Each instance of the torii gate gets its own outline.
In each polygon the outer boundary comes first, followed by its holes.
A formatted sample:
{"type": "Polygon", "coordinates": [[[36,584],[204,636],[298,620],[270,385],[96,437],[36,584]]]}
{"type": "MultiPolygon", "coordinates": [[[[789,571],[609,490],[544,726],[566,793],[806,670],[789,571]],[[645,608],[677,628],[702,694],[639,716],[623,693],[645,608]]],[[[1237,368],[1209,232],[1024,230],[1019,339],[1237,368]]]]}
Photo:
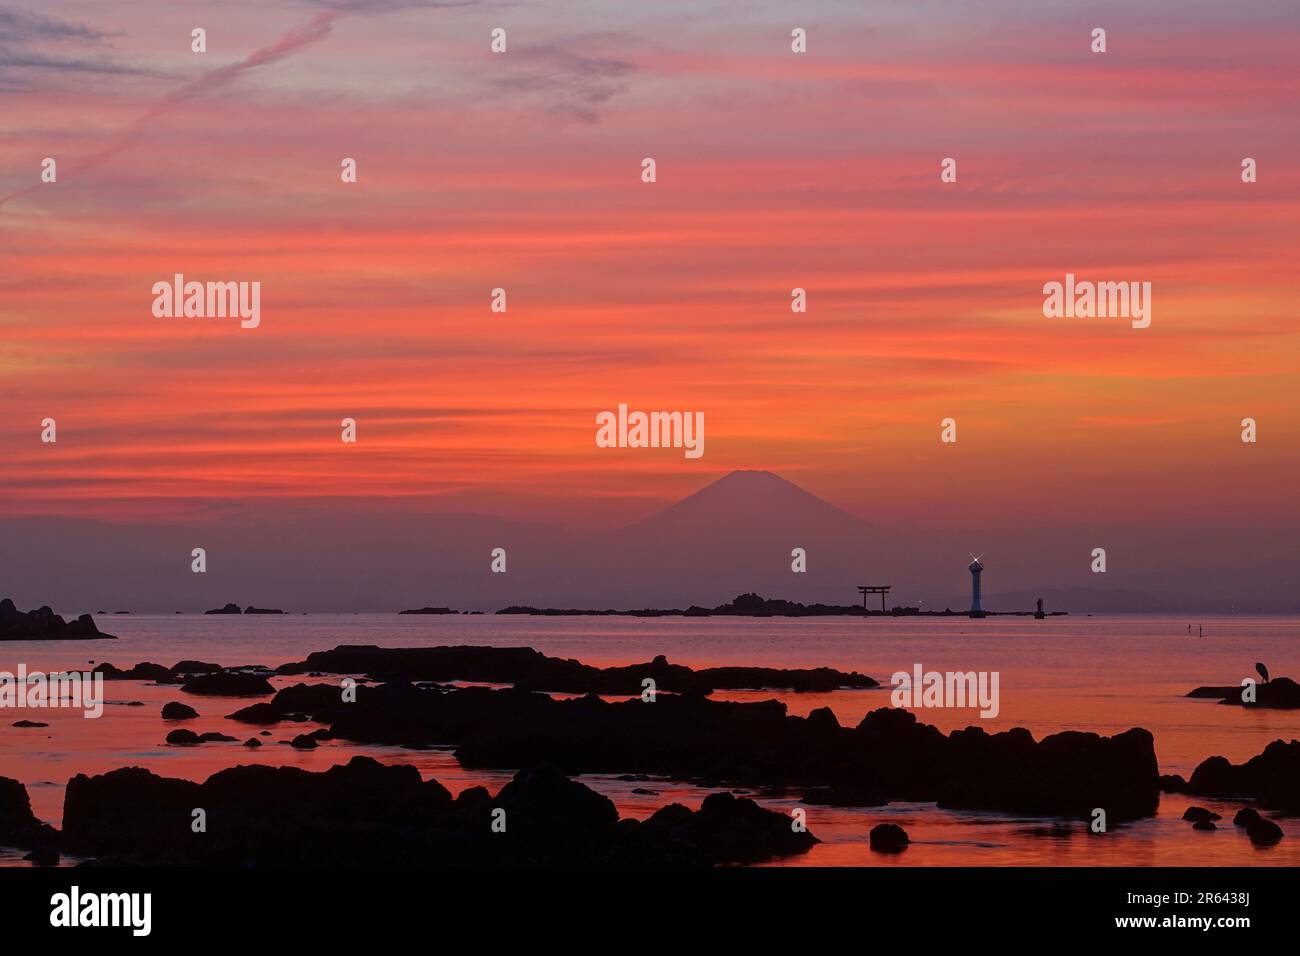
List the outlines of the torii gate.
{"type": "Polygon", "coordinates": [[[866,615],[867,609],[867,595],[879,593],[881,597],[881,608],[882,614],[886,612],[885,597],[891,589],[891,586],[858,586],[858,590],[862,595],[863,600],[864,616],[866,615]]]}

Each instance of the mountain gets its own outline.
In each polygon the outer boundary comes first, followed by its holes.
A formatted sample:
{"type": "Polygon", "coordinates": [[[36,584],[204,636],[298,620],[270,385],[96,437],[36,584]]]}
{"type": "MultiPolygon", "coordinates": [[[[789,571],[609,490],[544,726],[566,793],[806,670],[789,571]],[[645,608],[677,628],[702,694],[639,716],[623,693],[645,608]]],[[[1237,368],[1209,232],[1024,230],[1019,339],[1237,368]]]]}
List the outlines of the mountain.
{"type": "Polygon", "coordinates": [[[747,591],[803,603],[856,604],[858,584],[891,585],[888,603],[958,609],[969,606],[968,549],[987,553],[983,583],[988,610],[1029,610],[1040,595],[1051,609],[1106,612],[1196,610],[1295,611],[1296,598],[1249,590],[1250,581],[1276,578],[1242,565],[1229,581],[1210,550],[1179,548],[1185,567],[1140,560],[1157,547],[1146,528],[1082,534],[990,517],[973,530],[950,529],[937,521],[919,528],[861,519],[769,471],[734,471],[642,520],[601,534],[477,514],[422,513],[371,499],[230,504],[216,521],[166,525],[32,517],[0,519],[0,577],[20,604],[71,607],[129,607],[138,611],[203,610],[229,601],[301,611],[393,611],[426,605],[492,611],[507,606],[618,608],[715,606],[747,591]],[[1105,576],[1089,573],[1090,551],[1099,539],[1109,546],[1113,565],[1105,576]],[[207,549],[208,572],[192,574],[190,551],[199,545],[207,549]],[[508,573],[490,572],[491,551],[507,548],[508,573]],[[806,551],[807,572],[793,573],[791,551],[806,551]]]}

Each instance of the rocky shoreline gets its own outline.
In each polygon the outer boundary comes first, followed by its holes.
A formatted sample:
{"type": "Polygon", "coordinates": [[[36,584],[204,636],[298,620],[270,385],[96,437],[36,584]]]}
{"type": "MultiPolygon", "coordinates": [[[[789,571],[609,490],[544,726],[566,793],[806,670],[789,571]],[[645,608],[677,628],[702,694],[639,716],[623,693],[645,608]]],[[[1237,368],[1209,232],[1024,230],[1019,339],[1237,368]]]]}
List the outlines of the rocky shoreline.
{"type": "MultiPolygon", "coordinates": [[[[329,739],[413,748],[446,747],[465,768],[517,772],[496,796],[477,786],[456,797],[409,765],[384,765],[363,756],[320,773],[261,765],[231,767],[197,784],[129,767],[68,782],[62,833],[35,820],[22,784],[0,777],[0,843],[31,850],[43,862],[60,852],[114,862],[197,864],[714,864],[754,862],[807,851],[817,840],[786,817],[724,791],[708,797],[699,811],[669,804],[644,821],[621,819],[609,800],[569,777],[583,774],[652,775],[719,788],[743,788],[797,795],[808,806],[884,806],[893,801],[932,802],[943,808],[1090,820],[1100,808],[1112,824],[1154,816],[1162,791],[1254,801],[1238,822],[1260,848],[1282,839],[1282,829],[1258,813],[1300,814],[1300,741],[1277,741],[1240,766],[1214,755],[1201,763],[1189,779],[1159,773],[1152,734],[1139,726],[1109,737],[1072,730],[1037,739],[1022,727],[991,734],[974,726],[945,734],[904,709],[880,706],[850,728],[825,706],[798,718],[776,699],[746,704],[710,698],[716,690],[742,688],[812,690],[878,687],[868,675],[825,668],[790,670],[758,667],[688,668],[659,657],[644,664],[600,668],[519,648],[459,646],[397,649],[345,644],[277,668],[227,667],[201,661],[96,668],[108,678],[154,681],[193,695],[270,698],[236,707],[226,718],[256,727],[314,722],[324,726],[280,742],[307,749],[329,739]],[[276,691],[268,676],[317,677],[276,691]],[[201,807],[209,824],[206,833],[190,831],[190,814],[201,807]],[[500,810],[506,815],[505,833],[492,828],[500,810]]],[[[194,709],[172,700],[161,711],[172,746],[236,743],[229,734],[176,728],[175,722],[196,718],[194,709]]],[[[872,835],[872,846],[889,853],[906,848],[907,836],[887,827],[872,835]]],[[[1214,829],[1213,813],[1189,818],[1197,828],[1214,829]]]]}
{"type": "Polygon", "coordinates": [[[116,639],[114,635],[100,632],[91,615],[86,613],[71,621],[67,621],[48,606],[25,612],[18,610],[11,598],[0,599],[0,641],[23,640],[79,640],[116,639]]]}

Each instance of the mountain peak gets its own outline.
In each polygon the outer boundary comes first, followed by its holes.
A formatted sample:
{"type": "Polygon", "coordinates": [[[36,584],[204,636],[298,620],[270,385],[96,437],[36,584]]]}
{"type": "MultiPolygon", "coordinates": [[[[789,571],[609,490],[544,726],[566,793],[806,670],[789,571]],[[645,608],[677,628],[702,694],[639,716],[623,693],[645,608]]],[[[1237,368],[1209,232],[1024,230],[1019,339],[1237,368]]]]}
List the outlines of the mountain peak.
{"type": "Polygon", "coordinates": [[[640,526],[692,526],[702,529],[706,528],[771,526],[796,527],[807,525],[809,531],[828,525],[841,528],[845,525],[861,525],[862,521],[771,471],[739,469],[728,473],[646,520],[640,526]]]}

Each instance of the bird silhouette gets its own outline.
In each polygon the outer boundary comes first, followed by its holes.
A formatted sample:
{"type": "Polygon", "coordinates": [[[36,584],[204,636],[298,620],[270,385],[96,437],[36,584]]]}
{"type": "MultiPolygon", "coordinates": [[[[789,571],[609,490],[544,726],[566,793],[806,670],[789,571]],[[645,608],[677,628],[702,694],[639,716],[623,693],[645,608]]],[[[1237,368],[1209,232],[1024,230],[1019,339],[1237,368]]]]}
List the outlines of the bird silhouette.
{"type": "Polygon", "coordinates": [[[1269,675],[1266,666],[1262,663],[1256,662],[1255,668],[1262,678],[1265,683],[1269,682],[1269,675]]]}

